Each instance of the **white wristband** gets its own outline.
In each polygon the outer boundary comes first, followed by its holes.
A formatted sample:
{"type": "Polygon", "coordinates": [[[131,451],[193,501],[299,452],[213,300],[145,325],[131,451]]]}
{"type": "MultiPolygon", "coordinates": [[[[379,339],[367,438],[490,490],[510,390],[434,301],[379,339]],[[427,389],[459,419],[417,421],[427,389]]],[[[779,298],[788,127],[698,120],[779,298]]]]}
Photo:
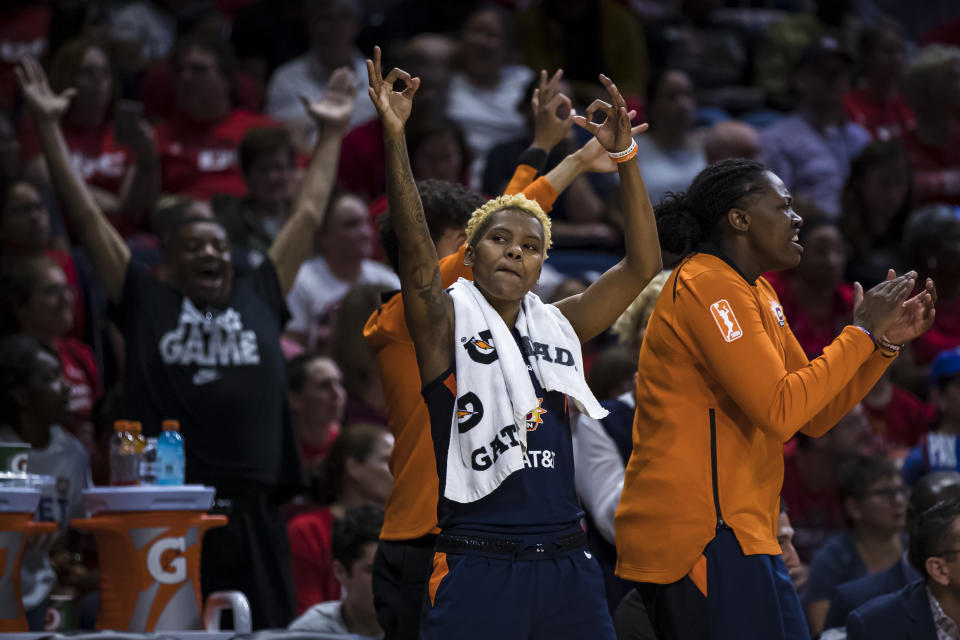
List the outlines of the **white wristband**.
{"type": "Polygon", "coordinates": [[[631,145],[626,149],[622,151],[618,152],[608,152],[609,157],[614,160],[625,157],[631,154],[637,146],[636,140],[631,138],[631,145]]]}

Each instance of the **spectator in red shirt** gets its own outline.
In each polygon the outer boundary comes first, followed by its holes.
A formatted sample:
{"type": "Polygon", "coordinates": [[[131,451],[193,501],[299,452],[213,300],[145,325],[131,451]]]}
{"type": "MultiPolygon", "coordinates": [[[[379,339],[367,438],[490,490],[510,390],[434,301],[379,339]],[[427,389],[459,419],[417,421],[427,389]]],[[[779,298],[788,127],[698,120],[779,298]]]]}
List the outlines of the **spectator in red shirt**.
{"type": "Polygon", "coordinates": [[[92,349],[84,343],[68,336],[74,322],[74,291],[59,265],[47,257],[22,257],[14,260],[5,271],[2,280],[4,312],[10,315],[4,328],[35,337],[58,353],[63,377],[69,385],[69,411],[71,419],[62,425],[80,440],[89,455],[92,467],[104,467],[106,461],[96,446],[91,414],[95,403],[103,393],[103,387],[92,349]]]}
{"type": "Polygon", "coordinates": [[[330,358],[314,354],[302,354],[291,359],[287,365],[287,377],[290,400],[303,468],[308,468],[320,462],[326,458],[333,443],[339,434],[346,400],[346,393],[343,386],[343,377],[338,367],[330,358]]]}
{"type": "MultiPolygon", "coordinates": [[[[122,235],[127,236],[141,229],[145,215],[155,200],[159,191],[160,175],[153,129],[134,111],[124,111],[120,122],[115,121],[114,112],[116,90],[113,71],[106,51],[94,41],[80,38],[66,43],[57,51],[50,65],[50,84],[57,93],[72,88],[76,92],[63,119],[63,130],[75,168],[88,185],[97,203],[122,235]]],[[[28,166],[27,171],[48,180],[46,166],[32,119],[26,118],[22,120],[21,153],[28,166]]]]}
{"type": "Polygon", "coordinates": [[[801,559],[807,563],[831,534],[841,531],[846,527],[843,507],[837,492],[836,472],[843,462],[859,453],[860,444],[869,431],[862,409],[858,405],[825,435],[819,438],[813,438],[800,434],[784,448],[784,478],[782,494],[783,500],[789,505],[791,522],[795,530],[794,545],[801,559]]]}
{"type": "Polygon", "coordinates": [[[914,114],[899,90],[899,82],[905,57],[904,41],[896,25],[887,24],[867,27],[860,33],[859,46],[860,76],[855,87],[848,91],[844,101],[844,107],[849,119],[867,129],[874,138],[882,140],[899,137],[915,126],[914,114]]]}
{"type": "Polygon", "coordinates": [[[914,172],[914,201],[919,203],[932,202],[947,202],[960,205],[960,47],[935,44],[925,47],[909,62],[905,75],[905,94],[916,115],[916,128],[905,135],[904,140],[914,172]]]}
{"type": "Polygon", "coordinates": [[[79,278],[76,266],[70,254],[63,250],[51,248],[51,218],[37,188],[30,181],[19,179],[6,184],[0,193],[0,257],[2,261],[0,271],[5,270],[7,264],[18,258],[47,256],[61,267],[74,294],[73,325],[70,335],[79,339],[84,336],[84,302],[79,284],[79,278]]]}
{"type": "Polygon", "coordinates": [[[901,241],[905,222],[909,214],[911,182],[911,168],[902,144],[897,140],[871,142],[853,162],[841,195],[842,211],[839,224],[849,251],[846,275],[847,282],[858,281],[865,287],[873,286],[884,279],[889,268],[895,268],[898,273],[902,270],[901,241]]]}
{"type": "Polygon", "coordinates": [[[800,265],[790,271],[773,273],[764,275],[777,292],[783,312],[795,336],[807,355],[811,359],[819,356],[844,326],[849,324],[853,308],[853,287],[842,281],[847,255],[843,238],[836,224],[824,217],[805,216],[804,224],[799,233],[804,250],[800,265]]]}
{"type": "Polygon", "coordinates": [[[156,133],[160,152],[163,190],[206,200],[216,193],[223,193],[239,197],[245,195],[246,188],[238,162],[237,149],[245,133],[252,128],[278,124],[265,116],[235,109],[231,103],[231,85],[233,74],[233,63],[228,47],[217,41],[192,36],[180,42],[174,54],[176,107],[175,115],[168,121],[157,126],[156,133]]]}
{"type": "Polygon", "coordinates": [[[46,52],[48,45],[48,37],[51,13],[48,3],[37,3],[24,0],[5,1],[0,9],[0,111],[12,112],[18,90],[14,69],[17,62],[27,56],[42,58],[46,52]]]}
{"type": "Polygon", "coordinates": [[[384,505],[394,482],[387,464],[395,442],[392,434],[384,428],[375,425],[355,424],[346,427],[335,441],[326,460],[315,468],[311,476],[311,490],[313,498],[321,507],[296,516],[286,525],[290,546],[298,616],[315,603],[340,599],[341,589],[334,575],[330,546],[331,527],[334,520],[343,517],[348,509],[365,505],[384,505]]]}
{"type": "Polygon", "coordinates": [[[922,336],[911,344],[916,364],[926,367],[940,351],[960,346],[960,207],[951,205],[938,205],[922,208],[912,213],[903,233],[903,247],[905,263],[913,265],[921,276],[935,278],[938,295],[936,315],[933,326],[922,336]]]}
{"type": "Polygon", "coordinates": [[[934,407],[923,402],[910,392],[892,383],[889,369],[861,402],[868,418],[873,434],[881,440],[889,457],[904,458],[910,449],[918,443],[923,435],[927,433],[936,413],[934,407]]]}
{"type": "MultiPolygon", "coordinates": [[[[414,107],[414,113],[444,113],[446,108],[447,96],[456,44],[451,38],[432,34],[422,34],[412,38],[395,52],[398,67],[407,70],[412,76],[421,78],[421,85],[418,91],[418,101],[414,107]]],[[[382,139],[383,135],[382,125],[378,117],[351,130],[344,139],[338,169],[338,184],[346,190],[366,197],[368,201],[373,201],[386,194],[385,169],[385,157],[382,139]]]]}

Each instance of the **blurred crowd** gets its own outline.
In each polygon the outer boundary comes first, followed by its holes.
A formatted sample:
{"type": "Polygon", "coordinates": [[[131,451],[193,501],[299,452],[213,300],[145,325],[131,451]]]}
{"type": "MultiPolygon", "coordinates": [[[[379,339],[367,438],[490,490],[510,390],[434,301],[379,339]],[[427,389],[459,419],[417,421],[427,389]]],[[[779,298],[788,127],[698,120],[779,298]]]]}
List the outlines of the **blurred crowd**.
{"type": "MultiPolygon", "coordinates": [[[[413,174],[438,211],[434,238],[442,257],[461,245],[466,215],[452,203],[502,194],[528,148],[550,147],[539,172],[545,174],[590,139],[566,117],[605,94],[597,74],[610,75],[648,130],[637,136],[638,162],[654,205],[668,192],[682,191],[709,162],[732,157],[757,158],[784,180],[803,222],[801,265],[769,276],[791,328],[810,358],[817,357],[851,318],[854,281],[867,288],[886,278],[888,267],[935,279],[938,295],[935,326],[906,349],[864,401],[822,439],[798,436],[785,444],[782,544],[797,548],[788,561],[814,636],[847,621],[837,586],[891,568],[919,575],[905,560],[908,525],[945,490],[960,491],[960,170],[960,5],[950,0],[505,0],[493,2],[420,0],[7,0],[0,9],[0,399],[0,440],[29,442],[34,468],[58,477],[60,521],[81,514],[80,488],[109,482],[106,446],[115,419],[136,417],[150,403],[147,433],[168,417],[184,422],[188,480],[214,485],[234,510],[261,511],[240,499],[254,482],[268,504],[260,515],[279,530],[239,533],[242,540],[290,546],[291,563],[276,574],[291,577],[297,607],[254,614],[260,627],[296,623],[378,637],[368,571],[391,482],[388,464],[393,446],[377,362],[362,330],[387,293],[399,289],[384,221],[387,185],[381,125],[367,93],[365,60],[379,44],[387,67],[399,66],[422,80],[406,135],[413,174]],[[237,321],[206,310],[227,261],[238,284],[228,302],[242,312],[244,294],[266,300],[263,322],[242,319],[230,342],[211,344],[209,325],[237,321]],[[146,281],[177,286],[188,297],[172,311],[181,324],[159,342],[163,360],[150,355],[150,314],[165,314],[163,296],[146,281]],[[24,92],[23,60],[38,59],[54,96],[70,98],[59,110],[48,95],[44,110],[24,92]],[[151,367],[191,365],[193,396],[173,399],[167,379],[154,383],[151,367]],[[217,220],[227,236],[193,248],[183,229],[199,220],[217,220]],[[239,375],[217,388],[228,361],[274,372],[273,387],[239,375]],[[556,102],[532,107],[542,76],[563,69],[556,102]],[[45,121],[57,117],[69,164],[61,166],[45,121]],[[73,210],[103,212],[116,243],[94,238],[107,233],[73,210]],[[215,417],[236,401],[236,423],[215,417]],[[260,403],[276,405],[276,415],[258,414],[260,403]],[[272,450],[267,464],[242,462],[272,450]],[[267,283],[262,270],[270,261],[277,274],[267,283]],[[75,191],[64,179],[68,173],[83,182],[75,191]]],[[[563,186],[552,212],[554,245],[536,293],[548,301],[570,296],[623,256],[617,173],[583,173],[563,186]]],[[[590,383],[598,399],[622,404],[628,456],[632,390],[643,329],[665,279],[658,277],[612,329],[583,349],[590,383]]],[[[88,540],[72,534],[44,553],[23,600],[29,613],[43,610],[49,594],[64,590],[81,598],[96,591],[97,555],[88,540]]],[[[228,561],[204,567],[204,590],[231,586],[228,561]]],[[[612,526],[584,500],[599,545],[612,542],[612,526]]],[[[626,592],[607,564],[611,610],[626,592]]]]}

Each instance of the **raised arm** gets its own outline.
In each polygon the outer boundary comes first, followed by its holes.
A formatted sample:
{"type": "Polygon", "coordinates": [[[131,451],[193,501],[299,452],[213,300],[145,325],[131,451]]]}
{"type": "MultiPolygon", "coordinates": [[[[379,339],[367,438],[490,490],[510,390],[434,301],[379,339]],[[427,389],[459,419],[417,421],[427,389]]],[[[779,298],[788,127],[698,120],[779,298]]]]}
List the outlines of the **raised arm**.
{"type": "Polygon", "coordinates": [[[161,181],[160,160],[154,130],[145,119],[139,118],[132,132],[134,137],[129,142],[136,158],[134,166],[125,178],[120,197],[119,210],[130,222],[131,226],[139,228],[147,215],[160,192],[161,181]]]}
{"type": "MultiPolygon", "coordinates": [[[[865,365],[876,359],[875,346],[869,335],[888,335],[900,322],[902,337],[921,332],[932,317],[930,293],[921,293],[916,302],[904,307],[903,303],[914,285],[916,274],[912,272],[876,285],[855,307],[854,325],[847,326],[821,355],[797,369],[787,370],[781,352],[771,341],[763,324],[770,308],[760,303],[747,285],[735,282],[719,270],[709,270],[682,281],[677,289],[676,315],[680,330],[689,336],[711,378],[722,387],[752,424],[784,441],[812,423],[831,403],[837,401],[857,375],[880,376],[874,364],[861,374],[865,365]],[[740,335],[728,342],[716,315],[717,300],[724,302],[730,315],[739,326],[740,335]]],[[[830,411],[837,420],[859,400],[848,393],[830,411]]],[[[792,365],[800,364],[799,360],[790,359],[792,365]]]]}
{"type": "Polygon", "coordinates": [[[312,254],[315,232],[322,224],[334,185],[341,142],[346,132],[354,108],[356,87],[356,78],[349,68],[344,67],[336,69],[331,75],[321,100],[312,102],[301,96],[301,100],[309,116],[316,124],[318,135],[309,166],[294,205],[294,212],[277,235],[269,251],[269,256],[275,268],[284,296],[292,288],[301,264],[312,254]]]}
{"type": "Polygon", "coordinates": [[[383,124],[387,177],[387,192],[389,211],[399,242],[399,274],[406,321],[415,347],[421,378],[425,382],[433,381],[453,363],[454,318],[452,301],[442,286],[437,253],[425,220],[423,209],[410,166],[405,141],[404,126],[410,114],[413,98],[419,86],[419,79],[395,67],[384,79],[381,69],[381,51],[375,46],[373,60],[366,61],[370,85],[369,94],[383,124]],[[394,84],[399,81],[405,86],[402,92],[393,91],[394,84]]]}
{"type": "Polygon", "coordinates": [[[25,58],[17,68],[16,72],[27,106],[35,121],[49,172],[55,189],[65,206],[65,210],[111,301],[118,302],[121,298],[126,270],[130,260],[130,251],[119,234],[110,223],[95,202],[88,188],[73,167],[68,148],[60,128],[59,120],[67,108],[75,92],[71,88],[58,95],[51,90],[42,67],[35,59],[25,58]]]}
{"type": "MultiPolygon", "coordinates": [[[[636,161],[632,159],[616,164],[620,179],[624,213],[625,258],[606,272],[582,293],[560,301],[556,305],[570,322],[582,342],[588,341],[609,327],[639,294],[649,281],[662,267],[658,237],[653,210],[636,161]]],[[[597,99],[587,108],[586,117],[574,116],[575,122],[592,133],[601,146],[609,153],[626,151],[634,144],[626,103],[611,80],[601,74],[600,79],[609,92],[612,105],[597,99]],[[602,124],[592,123],[593,114],[600,109],[607,115],[602,124]]]]}
{"type": "MultiPolygon", "coordinates": [[[[565,157],[559,164],[546,174],[546,178],[558,193],[562,193],[577,178],[586,173],[610,173],[618,171],[618,164],[610,158],[609,154],[596,137],[589,140],[584,146],[565,157]]],[[[646,123],[631,128],[631,136],[640,134],[647,129],[646,123]]],[[[636,115],[636,111],[632,110],[627,113],[630,120],[636,115]]]]}
{"type": "Polygon", "coordinates": [[[548,159],[549,152],[569,134],[573,122],[572,117],[574,113],[570,99],[558,91],[563,72],[560,68],[548,80],[546,70],[541,70],[538,84],[531,99],[531,107],[534,124],[534,138],[532,144],[517,159],[517,168],[503,191],[507,194],[514,194],[523,191],[545,167],[548,159]]]}

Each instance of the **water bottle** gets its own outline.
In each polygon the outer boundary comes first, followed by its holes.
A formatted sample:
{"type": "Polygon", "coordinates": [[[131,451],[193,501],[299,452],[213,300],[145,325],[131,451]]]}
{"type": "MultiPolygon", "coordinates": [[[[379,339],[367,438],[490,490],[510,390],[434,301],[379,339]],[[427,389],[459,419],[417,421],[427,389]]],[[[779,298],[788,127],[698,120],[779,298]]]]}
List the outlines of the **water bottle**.
{"type": "Polygon", "coordinates": [[[110,484],[115,486],[134,485],[139,484],[139,461],[136,452],[136,444],[130,431],[130,422],[123,420],[117,420],[114,424],[114,434],[110,440],[110,484]]]}
{"type": "Polygon", "coordinates": [[[162,431],[157,444],[157,460],[158,464],[157,485],[184,485],[185,472],[184,457],[184,446],[183,439],[179,431],[179,422],[175,420],[165,420],[162,424],[162,431]]]}
{"type": "Polygon", "coordinates": [[[130,428],[129,429],[134,445],[135,454],[142,455],[146,448],[147,443],[142,431],[142,424],[138,421],[131,421],[129,424],[130,428]]]}

